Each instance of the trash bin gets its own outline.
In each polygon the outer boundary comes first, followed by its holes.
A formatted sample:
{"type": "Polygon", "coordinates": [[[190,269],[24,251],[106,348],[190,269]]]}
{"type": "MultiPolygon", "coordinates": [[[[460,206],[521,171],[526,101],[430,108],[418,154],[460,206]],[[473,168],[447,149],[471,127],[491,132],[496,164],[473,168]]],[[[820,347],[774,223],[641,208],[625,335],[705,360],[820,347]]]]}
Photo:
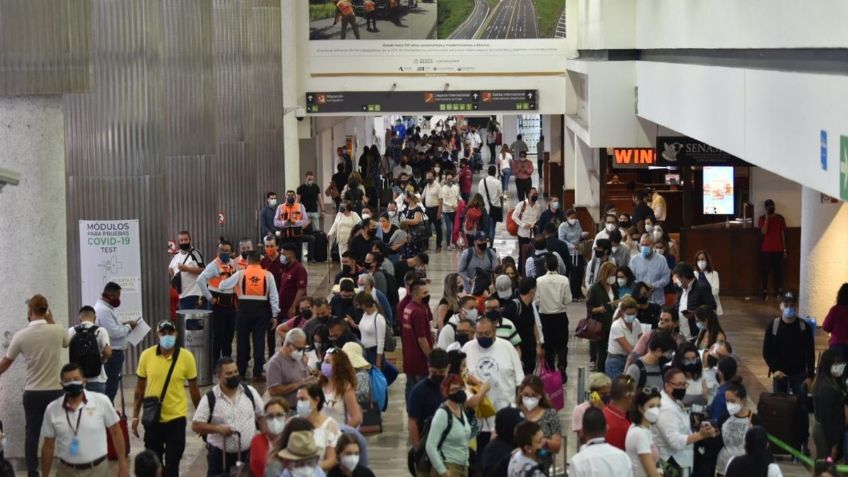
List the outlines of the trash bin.
{"type": "Polygon", "coordinates": [[[198,373],[197,382],[200,386],[211,385],[214,365],[211,361],[212,329],[211,322],[212,314],[211,310],[178,310],[177,314],[178,344],[192,353],[195,359],[198,373]]]}

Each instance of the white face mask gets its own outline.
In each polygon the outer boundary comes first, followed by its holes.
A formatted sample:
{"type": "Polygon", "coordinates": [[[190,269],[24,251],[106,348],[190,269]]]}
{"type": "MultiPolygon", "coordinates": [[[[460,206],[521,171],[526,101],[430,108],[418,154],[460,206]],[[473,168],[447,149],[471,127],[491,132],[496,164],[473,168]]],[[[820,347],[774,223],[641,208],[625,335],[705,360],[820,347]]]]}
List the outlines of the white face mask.
{"type": "Polygon", "coordinates": [[[617,283],[619,287],[623,287],[626,286],[627,282],[628,281],[624,278],[617,278],[617,283]]]}
{"type": "Polygon", "coordinates": [[[355,454],[351,455],[346,455],[341,457],[341,465],[351,472],[357,467],[359,460],[359,454],[355,454]]]}
{"type": "Polygon", "coordinates": [[[659,417],[660,409],[659,407],[652,407],[644,410],[644,416],[647,421],[652,424],[656,423],[659,417]]]}
{"type": "Polygon", "coordinates": [[[612,253],[616,253],[619,248],[619,246],[612,246],[611,249],[612,253]]]}
{"type": "Polygon", "coordinates": [[[653,230],[654,226],[651,224],[645,224],[644,227],[646,233],[651,233],[653,230]]]}
{"type": "Polygon", "coordinates": [[[298,400],[296,407],[296,411],[299,417],[305,418],[309,416],[312,412],[311,403],[307,400],[298,400]]]}
{"type": "Polygon", "coordinates": [[[697,260],[697,265],[700,270],[703,271],[706,269],[707,263],[705,260],[699,260],[698,262],[697,260]]]}
{"type": "Polygon", "coordinates": [[[395,211],[390,211],[392,210],[388,211],[388,214],[390,218],[394,218],[397,214],[397,212],[395,211]]]}
{"type": "Polygon", "coordinates": [[[266,425],[269,433],[273,435],[280,435],[285,427],[285,418],[281,417],[280,418],[266,419],[266,425]]]}
{"type": "Polygon", "coordinates": [[[278,199],[268,199],[268,202],[269,206],[276,206],[278,201],[276,200],[278,199]]]}
{"type": "Polygon", "coordinates": [[[363,213],[361,217],[363,221],[364,220],[369,219],[371,218],[371,214],[367,213],[363,213]]]}
{"type": "Polygon", "coordinates": [[[654,252],[659,255],[664,255],[665,252],[664,249],[655,249],[654,252]]]}
{"type": "Polygon", "coordinates": [[[663,234],[662,230],[654,229],[653,233],[653,237],[655,241],[663,238],[663,234]]]}
{"type": "Polygon", "coordinates": [[[314,467],[298,467],[290,469],[290,474],[294,477],[313,477],[316,475],[314,467]]]}
{"type": "Polygon", "coordinates": [[[523,397],[522,399],[522,403],[524,406],[528,411],[532,411],[538,406],[540,399],[536,397],[523,397]]]}
{"type": "Polygon", "coordinates": [[[612,223],[608,223],[606,224],[605,225],[605,229],[607,232],[611,232],[615,230],[616,228],[616,224],[612,223]]]}
{"type": "Polygon", "coordinates": [[[743,407],[741,404],[728,402],[726,405],[727,410],[730,415],[733,416],[737,414],[741,411],[743,407]]]}
{"type": "Polygon", "coordinates": [[[607,278],[607,283],[610,285],[612,285],[616,283],[616,278],[615,276],[611,276],[607,278]]]}
{"type": "Polygon", "coordinates": [[[472,321],[476,322],[478,316],[478,312],[477,308],[473,308],[469,310],[466,310],[466,318],[472,321]]]}
{"type": "Polygon", "coordinates": [[[570,218],[566,220],[568,224],[573,226],[574,225],[577,223],[577,220],[572,218],[570,218]]]}
{"type": "Polygon", "coordinates": [[[291,358],[295,360],[296,361],[301,361],[305,352],[302,350],[296,350],[291,353],[291,358]]]}

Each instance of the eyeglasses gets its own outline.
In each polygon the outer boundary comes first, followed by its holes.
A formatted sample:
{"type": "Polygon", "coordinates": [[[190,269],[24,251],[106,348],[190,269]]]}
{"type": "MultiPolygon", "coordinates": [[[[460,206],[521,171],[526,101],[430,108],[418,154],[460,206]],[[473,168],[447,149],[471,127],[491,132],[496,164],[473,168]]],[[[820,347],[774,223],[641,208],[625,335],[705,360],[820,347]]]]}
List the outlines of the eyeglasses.
{"type": "Polygon", "coordinates": [[[689,387],[689,383],[684,381],[685,382],[679,383],[668,383],[673,387],[677,389],[686,389],[689,387]]]}
{"type": "Polygon", "coordinates": [[[641,392],[646,395],[651,394],[659,394],[660,390],[656,387],[650,386],[651,387],[646,387],[642,388],[641,392]]]}

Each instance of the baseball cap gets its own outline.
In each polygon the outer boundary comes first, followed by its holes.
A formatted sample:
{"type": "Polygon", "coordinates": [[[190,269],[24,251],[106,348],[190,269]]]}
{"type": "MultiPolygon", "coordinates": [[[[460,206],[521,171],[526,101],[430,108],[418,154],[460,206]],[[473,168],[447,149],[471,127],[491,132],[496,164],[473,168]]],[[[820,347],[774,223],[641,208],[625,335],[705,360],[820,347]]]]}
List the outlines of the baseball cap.
{"type": "Polygon", "coordinates": [[[157,330],[158,332],[167,331],[176,331],[176,327],[173,322],[169,320],[165,320],[160,322],[157,326],[157,330]]]}
{"type": "Polygon", "coordinates": [[[481,231],[477,231],[479,232],[476,232],[474,240],[477,241],[487,241],[488,239],[487,235],[483,232],[481,231]]]}
{"type": "Polygon", "coordinates": [[[794,303],[797,301],[795,295],[791,292],[787,292],[782,295],[780,299],[781,303],[794,303]]]}
{"type": "Polygon", "coordinates": [[[512,282],[510,278],[506,275],[501,275],[497,277],[495,284],[498,296],[501,299],[507,299],[511,298],[513,293],[512,286],[512,282]]]}

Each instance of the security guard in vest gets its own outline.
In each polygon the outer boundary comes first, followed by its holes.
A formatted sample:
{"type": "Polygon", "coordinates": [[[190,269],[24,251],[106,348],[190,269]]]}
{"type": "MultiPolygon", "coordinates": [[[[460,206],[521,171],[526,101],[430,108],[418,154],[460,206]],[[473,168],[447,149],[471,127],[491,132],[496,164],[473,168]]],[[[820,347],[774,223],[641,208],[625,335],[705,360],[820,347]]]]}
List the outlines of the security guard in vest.
{"type": "Polygon", "coordinates": [[[295,246],[295,251],[298,261],[302,261],[302,245],[303,241],[308,242],[310,252],[314,243],[314,235],[303,234],[310,222],[303,204],[297,201],[297,197],[294,190],[288,190],[286,196],[286,201],[278,207],[274,223],[278,229],[277,234],[279,238],[280,246],[289,243],[295,246]]]}
{"type": "Polygon", "coordinates": [[[350,25],[357,40],[360,39],[360,35],[353,5],[351,0],[335,0],[337,12],[334,21],[333,25],[336,25],[341,18],[341,38],[343,41],[346,37],[347,26],[350,25]]]}
{"type": "Polygon", "coordinates": [[[254,244],[252,240],[248,238],[244,238],[239,241],[239,255],[236,261],[236,270],[243,270],[247,268],[247,254],[255,250],[254,244]]]}
{"type": "Polygon", "coordinates": [[[206,300],[212,304],[212,329],[213,339],[211,352],[212,362],[216,362],[222,356],[232,356],[232,343],[235,331],[236,311],[236,297],[234,288],[222,288],[221,283],[235,274],[236,270],[235,262],[232,258],[233,246],[229,241],[223,240],[218,244],[218,256],[208,264],[197,280],[198,287],[206,300]]]}
{"type": "Polygon", "coordinates": [[[234,287],[238,298],[237,338],[237,365],[241,376],[246,376],[247,367],[250,357],[251,339],[253,347],[253,380],[261,380],[264,366],[266,331],[276,327],[276,318],[280,312],[278,291],[276,282],[272,274],[261,267],[259,252],[252,251],[247,254],[247,266],[245,270],[240,270],[220,284],[221,288],[226,289],[234,287]]]}

